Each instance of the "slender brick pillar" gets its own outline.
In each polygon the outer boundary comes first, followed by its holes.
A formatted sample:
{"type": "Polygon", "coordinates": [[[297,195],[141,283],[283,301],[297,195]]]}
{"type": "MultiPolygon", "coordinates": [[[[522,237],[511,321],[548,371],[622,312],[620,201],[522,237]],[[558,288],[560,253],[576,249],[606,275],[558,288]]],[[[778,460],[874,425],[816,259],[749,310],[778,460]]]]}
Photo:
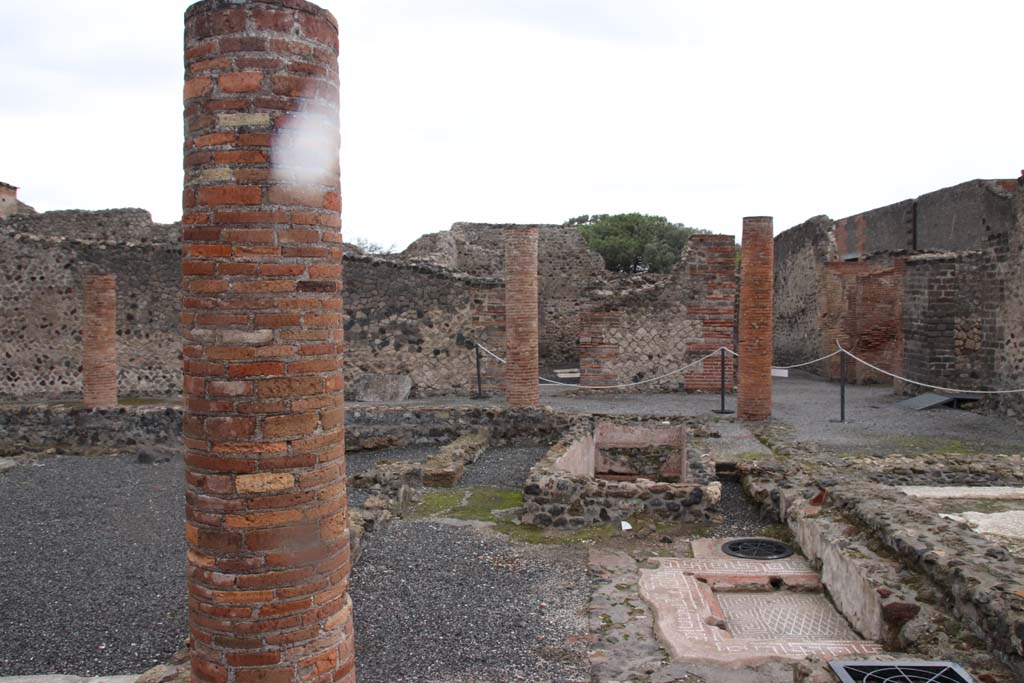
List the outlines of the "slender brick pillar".
{"type": "Polygon", "coordinates": [[[117,349],[116,326],[116,279],[114,275],[97,274],[84,276],[84,309],[82,342],[83,398],[86,408],[111,408],[117,406],[117,349]]]}
{"type": "Polygon", "coordinates": [[[740,294],[739,341],[739,387],[737,416],[743,420],[765,420],[771,416],[772,392],[771,366],[773,337],[772,326],[773,286],[773,222],[771,217],[749,217],[743,219],[742,258],[740,294]]]}
{"type": "Polygon", "coordinates": [[[539,406],[538,314],[538,248],[539,226],[510,225],[504,228],[506,278],[505,282],[506,348],[507,362],[505,380],[508,405],[514,407],[539,406]]]}
{"type": "Polygon", "coordinates": [[[342,279],[338,153],[338,104],[337,23],[329,13],[302,0],[206,0],[190,7],[185,14],[185,102],[183,284],[186,501],[192,680],[209,683],[351,683],[355,680],[351,604],[347,589],[350,564],[344,449],[342,279]]]}

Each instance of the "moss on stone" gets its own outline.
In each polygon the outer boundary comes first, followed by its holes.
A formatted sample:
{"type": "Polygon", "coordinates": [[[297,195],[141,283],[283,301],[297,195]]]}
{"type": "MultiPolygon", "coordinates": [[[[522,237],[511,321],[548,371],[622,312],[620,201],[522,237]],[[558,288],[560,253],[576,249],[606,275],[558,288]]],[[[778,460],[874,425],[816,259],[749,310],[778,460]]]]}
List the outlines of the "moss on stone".
{"type": "Polygon", "coordinates": [[[480,488],[470,489],[468,495],[461,505],[451,510],[449,516],[459,519],[498,522],[498,519],[493,515],[494,511],[519,507],[523,506],[523,494],[521,490],[482,487],[480,488]]]}
{"type": "Polygon", "coordinates": [[[466,496],[466,491],[455,489],[434,491],[423,494],[421,503],[412,511],[411,516],[415,518],[420,518],[440,515],[462,504],[466,496]]]}

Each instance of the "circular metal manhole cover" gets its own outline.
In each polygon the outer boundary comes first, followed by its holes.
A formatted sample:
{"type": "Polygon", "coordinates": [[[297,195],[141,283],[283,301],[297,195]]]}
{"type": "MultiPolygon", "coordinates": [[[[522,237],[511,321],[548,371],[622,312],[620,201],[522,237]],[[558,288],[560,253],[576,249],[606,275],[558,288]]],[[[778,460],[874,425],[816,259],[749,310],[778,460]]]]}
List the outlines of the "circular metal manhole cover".
{"type": "Polygon", "coordinates": [[[760,538],[746,538],[727,541],[722,547],[722,551],[728,555],[739,558],[748,559],[768,560],[781,559],[791,556],[794,552],[792,548],[785,544],[776,540],[760,538]]]}

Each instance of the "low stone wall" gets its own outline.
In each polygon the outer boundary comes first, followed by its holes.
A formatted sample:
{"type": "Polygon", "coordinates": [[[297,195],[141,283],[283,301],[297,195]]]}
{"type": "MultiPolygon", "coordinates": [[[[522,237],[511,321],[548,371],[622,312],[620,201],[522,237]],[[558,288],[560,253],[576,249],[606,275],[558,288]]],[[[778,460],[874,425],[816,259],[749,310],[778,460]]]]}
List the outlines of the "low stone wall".
{"type": "MultiPolygon", "coordinates": [[[[621,436],[619,446],[639,448],[659,447],[651,441],[663,441],[663,436],[677,444],[679,426],[667,428],[648,422],[649,435],[645,441],[640,435],[640,428],[630,425],[618,432],[616,423],[607,420],[595,425],[587,421],[576,423],[532,470],[524,487],[524,505],[521,520],[524,524],[574,528],[623,520],[634,515],[645,514],[677,521],[694,521],[707,519],[709,510],[718,504],[721,494],[720,484],[713,480],[713,464],[702,459],[696,451],[688,451],[688,469],[693,476],[683,483],[656,482],[641,478],[630,482],[595,478],[595,468],[599,466],[602,436],[615,446],[617,436],[621,436]]],[[[685,441],[678,446],[685,449],[685,441]]]]}
{"type": "Polygon", "coordinates": [[[65,454],[100,454],[133,446],[150,445],[172,445],[180,443],[182,407],[174,405],[128,406],[111,409],[87,409],[79,405],[25,406],[0,409],[0,456],[16,455],[27,452],[39,452],[51,450],[65,454]]]}
{"type": "MultiPolygon", "coordinates": [[[[490,430],[492,444],[552,444],[579,418],[558,413],[548,408],[512,410],[493,405],[467,406],[380,406],[355,404],[346,406],[346,451],[352,452],[402,446],[446,444],[465,434],[483,429],[490,430]]],[[[96,454],[138,445],[176,445],[180,443],[182,406],[169,404],[124,406],[114,409],[87,409],[78,404],[29,405],[0,407],[0,456],[51,450],[67,454],[96,454]]]]}
{"type": "MultiPolygon", "coordinates": [[[[1024,681],[1024,584],[1020,579],[1019,562],[997,544],[977,534],[967,526],[944,518],[896,488],[869,482],[865,472],[846,473],[822,479],[802,472],[796,467],[760,463],[741,465],[746,491],[788,525],[804,553],[822,570],[822,578],[838,607],[864,635],[885,641],[891,648],[916,651],[926,650],[935,634],[964,630],[969,636],[958,641],[968,643],[968,652],[954,652],[949,637],[933,643],[947,658],[968,657],[978,648],[969,646],[970,637],[975,637],[1024,681]],[[901,565],[921,574],[924,581],[899,571],[901,565]],[[940,621],[949,618],[948,630],[940,621]]],[[[921,471],[913,483],[929,481],[927,471],[921,471]]],[[[1016,479],[1012,466],[1003,472],[1016,479]]]]}

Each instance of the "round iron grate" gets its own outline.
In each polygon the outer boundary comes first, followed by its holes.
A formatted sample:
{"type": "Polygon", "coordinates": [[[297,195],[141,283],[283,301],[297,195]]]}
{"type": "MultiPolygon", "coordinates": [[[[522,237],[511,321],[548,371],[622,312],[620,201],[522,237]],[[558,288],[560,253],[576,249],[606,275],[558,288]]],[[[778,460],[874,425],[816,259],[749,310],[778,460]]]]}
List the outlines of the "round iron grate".
{"type": "Polygon", "coordinates": [[[745,559],[770,560],[781,559],[791,556],[794,552],[792,548],[785,544],[776,540],[760,538],[745,538],[728,541],[722,547],[722,551],[730,556],[745,559]]]}

